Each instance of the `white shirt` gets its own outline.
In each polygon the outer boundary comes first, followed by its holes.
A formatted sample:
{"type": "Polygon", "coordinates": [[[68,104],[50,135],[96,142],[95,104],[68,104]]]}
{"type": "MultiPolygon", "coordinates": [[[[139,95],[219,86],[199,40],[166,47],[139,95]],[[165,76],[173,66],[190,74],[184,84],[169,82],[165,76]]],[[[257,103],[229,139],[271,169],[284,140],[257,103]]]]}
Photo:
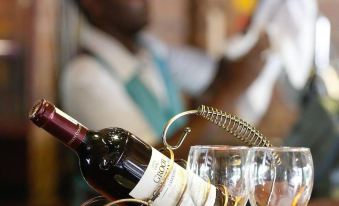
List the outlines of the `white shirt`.
{"type": "MultiPolygon", "coordinates": [[[[72,60],[64,70],[61,76],[60,83],[61,97],[64,109],[78,120],[91,129],[99,129],[109,127],[121,127],[135,134],[150,144],[154,144],[160,141],[160,137],[156,137],[152,128],[146,120],[142,112],[125,90],[124,83],[130,79],[136,72],[140,72],[140,76],[141,80],[157,99],[163,104],[168,104],[168,100],[166,94],[166,89],[158,70],[155,66],[149,52],[145,49],[135,55],[130,52],[119,42],[110,36],[88,25],[86,25],[81,33],[80,41],[82,46],[105,61],[105,65],[96,58],[92,56],[84,54],[78,56],[72,60]]],[[[143,34],[143,41],[149,47],[168,60],[170,71],[173,75],[174,80],[180,89],[194,95],[199,95],[208,85],[214,77],[215,71],[215,66],[211,59],[199,52],[191,49],[177,50],[170,49],[158,40],[149,35],[143,34]]]]}

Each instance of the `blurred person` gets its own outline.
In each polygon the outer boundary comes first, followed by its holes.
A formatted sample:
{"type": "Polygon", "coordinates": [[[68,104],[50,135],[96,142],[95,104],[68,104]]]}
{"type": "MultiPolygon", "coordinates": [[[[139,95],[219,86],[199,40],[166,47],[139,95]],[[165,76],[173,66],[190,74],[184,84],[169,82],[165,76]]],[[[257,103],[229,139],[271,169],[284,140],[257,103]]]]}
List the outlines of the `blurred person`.
{"type": "MultiPolygon", "coordinates": [[[[92,129],[98,129],[110,126],[116,126],[124,128],[142,138],[147,142],[154,145],[161,142],[160,138],[165,123],[173,116],[183,111],[185,107],[182,94],[187,94],[191,97],[196,97],[206,90],[217,74],[217,65],[214,60],[202,52],[188,47],[179,49],[169,47],[151,35],[142,31],[149,22],[148,5],[147,0],[114,0],[108,1],[82,0],[75,0],[87,20],[82,26],[80,33],[80,49],[78,55],[72,59],[62,73],[60,85],[62,105],[66,111],[92,129]]],[[[183,126],[182,122],[177,127],[183,126]]]]}
{"type": "MultiPolygon", "coordinates": [[[[110,126],[116,126],[124,128],[142,138],[147,142],[154,145],[159,144],[164,124],[173,116],[186,109],[182,94],[186,93],[191,97],[199,97],[209,88],[217,88],[225,90],[224,85],[215,87],[215,78],[223,75],[217,74],[224,72],[218,63],[204,53],[192,48],[176,49],[170,47],[143,30],[149,22],[148,13],[148,5],[146,0],[112,0],[108,1],[82,0],[74,0],[86,17],[86,21],[82,26],[80,33],[80,46],[79,53],[72,59],[63,72],[60,84],[62,105],[66,111],[92,129],[98,129],[110,126]]],[[[254,40],[250,39],[249,43],[244,39],[240,39],[249,45],[244,49],[243,44],[237,47],[230,46],[225,55],[230,59],[234,59],[249,55],[258,56],[264,49],[248,51],[258,44],[261,31],[265,30],[268,34],[273,53],[267,52],[267,64],[257,78],[240,99],[237,105],[239,114],[246,120],[250,120],[254,123],[259,122],[268,109],[274,85],[283,66],[289,66],[287,73],[292,84],[300,90],[307,76],[307,68],[303,70],[302,76],[292,71],[301,64],[294,64],[302,61],[306,63],[310,58],[296,55],[291,64],[288,52],[290,48],[286,49],[279,37],[283,32],[284,15],[280,15],[272,20],[270,11],[263,16],[259,15],[257,24],[252,24],[248,30],[247,37],[258,37],[254,40]]],[[[273,5],[276,9],[282,7],[275,7],[277,1],[262,1],[262,5],[273,5]]],[[[212,139],[221,136],[209,133],[207,142],[214,143],[212,139]]],[[[298,36],[285,30],[286,38],[298,36]]],[[[186,151],[188,146],[199,141],[191,139],[190,144],[184,144],[186,151]]],[[[254,67],[253,63],[249,62],[243,66],[254,67]]],[[[227,88],[230,93],[241,92],[227,88]]],[[[292,51],[299,51],[303,49],[292,48],[292,51]]],[[[300,45],[291,43],[286,46],[300,45]]],[[[244,79],[233,79],[240,82],[244,79]]],[[[244,74],[249,72],[242,70],[244,74]]],[[[185,124],[181,123],[178,128],[185,124]]],[[[224,138],[222,142],[227,142],[224,138]]]]}
{"type": "Polygon", "coordinates": [[[320,15],[317,19],[315,30],[316,35],[315,42],[315,53],[314,51],[315,62],[312,74],[308,81],[308,83],[304,89],[300,105],[302,109],[301,114],[288,137],[285,139],[284,144],[288,146],[301,146],[310,148],[313,156],[313,160],[315,171],[314,178],[313,197],[318,198],[330,197],[338,199],[339,165],[339,132],[338,128],[339,122],[339,74],[335,67],[330,60],[331,30],[331,23],[326,16],[320,15]]]}
{"type": "Polygon", "coordinates": [[[260,54],[260,58],[264,59],[265,63],[257,77],[246,90],[239,99],[237,109],[238,115],[254,124],[259,123],[267,112],[271,103],[273,94],[273,90],[277,85],[277,81],[285,94],[285,98],[290,105],[297,104],[298,97],[305,86],[311,72],[314,55],[313,49],[314,45],[314,31],[315,23],[318,12],[317,0],[301,0],[293,1],[271,0],[261,0],[258,5],[252,17],[251,22],[245,33],[239,33],[229,40],[228,44],[225,50],[225,55],[228,59],[235,60],[247,55],[249,50],[258,42],[261,34],[266,34],[270,45],[260,54]]]}
{"type": "MultiPolygon", "coordinates": [[[[217,63],[201,51],[187,47],[178,49],[169,47],[151,35],[143,31],[149,21],[147,0],[112,0],[108,1],[86,0],[73,0],[85,17],[85,21],[81,26],[79,41],[79,52],[71,60],[64,69],[60,78],[60,96],[63,109],[88,127],[94,130],[112,126],[120,127],[129,130],[148,143],[155,146],[161,143],[161,134],[164,126],[171,117],[181,112],[186,108],[183,94],[188,94],[188,97],[197,97],[206,91],[215,78],[225,75],[221,69],[217,70],[217,63]]],[[[73,204],[78,205],[88,199],[88,188],[81,179],[79,175],[72,179],[75,186],[73,204]]],[[[172,134],[183,125],[185,121],[180,121],[174,127],[172,134]]]]}

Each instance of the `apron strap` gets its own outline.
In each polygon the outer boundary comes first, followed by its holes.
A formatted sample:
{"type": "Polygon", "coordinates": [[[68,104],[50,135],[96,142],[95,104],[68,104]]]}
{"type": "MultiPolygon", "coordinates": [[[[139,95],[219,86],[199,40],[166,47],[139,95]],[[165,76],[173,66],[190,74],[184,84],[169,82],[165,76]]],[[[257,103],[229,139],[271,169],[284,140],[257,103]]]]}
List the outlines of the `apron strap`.
{"type": "MultiPolygon", "coordinates": [[[[168,106],[163,106],[156,98],[152,93],[145,85],[140,78],[139,73],[135,73],[127,82],[123,82],[126,91],[138,107],[145,117],[145,118],[155,133],[157,137],[161,138],[162,133],[164,127],[170,118],[179,113],[183,111],[183,105],[177,89],[175,85],[167,68],[167,62],[157,56],[152,54],[153,61],[155,62],[156,67],[159,71],[161,75],[163,81],[164,81],[169,102],[168,106]]],[[[104,59],[88,50],[84,50],[86,54],[95,58],[102,64],[104,69],[108,71],[115,80],[121,81],[115,73],[113,69],[111,69],[111,65],[107,63],[104,59]]],[[[176,130],[184,125],[185,120],[181,120],[173,126],[169,132],[169,135],[173,134],[176,130]]]]}

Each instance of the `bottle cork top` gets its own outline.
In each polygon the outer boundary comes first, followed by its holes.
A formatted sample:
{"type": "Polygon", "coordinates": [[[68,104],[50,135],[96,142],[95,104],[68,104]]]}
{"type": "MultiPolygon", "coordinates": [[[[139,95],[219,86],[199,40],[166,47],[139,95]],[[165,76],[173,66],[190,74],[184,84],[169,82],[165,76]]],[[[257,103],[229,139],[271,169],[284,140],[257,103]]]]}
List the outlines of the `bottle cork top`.
{"type": "Polygon", "coordinates": [[[29,113],[29,119],[38,126],[41,127],[45,124],[50,120],[52,119],[54,111],[55,111],[55,106],[44,99],[41,99],[34,105],[29,113]]]}

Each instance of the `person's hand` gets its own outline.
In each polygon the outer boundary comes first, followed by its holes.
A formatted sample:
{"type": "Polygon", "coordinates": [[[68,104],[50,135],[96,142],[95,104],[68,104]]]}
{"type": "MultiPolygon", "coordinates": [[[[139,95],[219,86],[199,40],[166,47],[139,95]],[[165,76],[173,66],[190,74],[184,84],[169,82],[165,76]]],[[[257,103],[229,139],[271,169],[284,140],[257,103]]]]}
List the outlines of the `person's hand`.
{"type": "Polygon", "coordinates": [[[235,102],[235,101],[246,89],[256,78],[260,72],[264,64],[264,58],[262,58],[262,52],[266,50],[270,46],[266,35],[262,34],[259,39],[256,45],[250,50],[248,54],[241,58],[236,60],[229,60],[225,58],[221,58],[218,63],[218,71],[213,82],[203,95],[201,95],[197,102],[214,106],[221,108],[219,109],[227,108],[227,112],[235,102]],[[218,106],[222,104],[222,107],[218,106]]]}

